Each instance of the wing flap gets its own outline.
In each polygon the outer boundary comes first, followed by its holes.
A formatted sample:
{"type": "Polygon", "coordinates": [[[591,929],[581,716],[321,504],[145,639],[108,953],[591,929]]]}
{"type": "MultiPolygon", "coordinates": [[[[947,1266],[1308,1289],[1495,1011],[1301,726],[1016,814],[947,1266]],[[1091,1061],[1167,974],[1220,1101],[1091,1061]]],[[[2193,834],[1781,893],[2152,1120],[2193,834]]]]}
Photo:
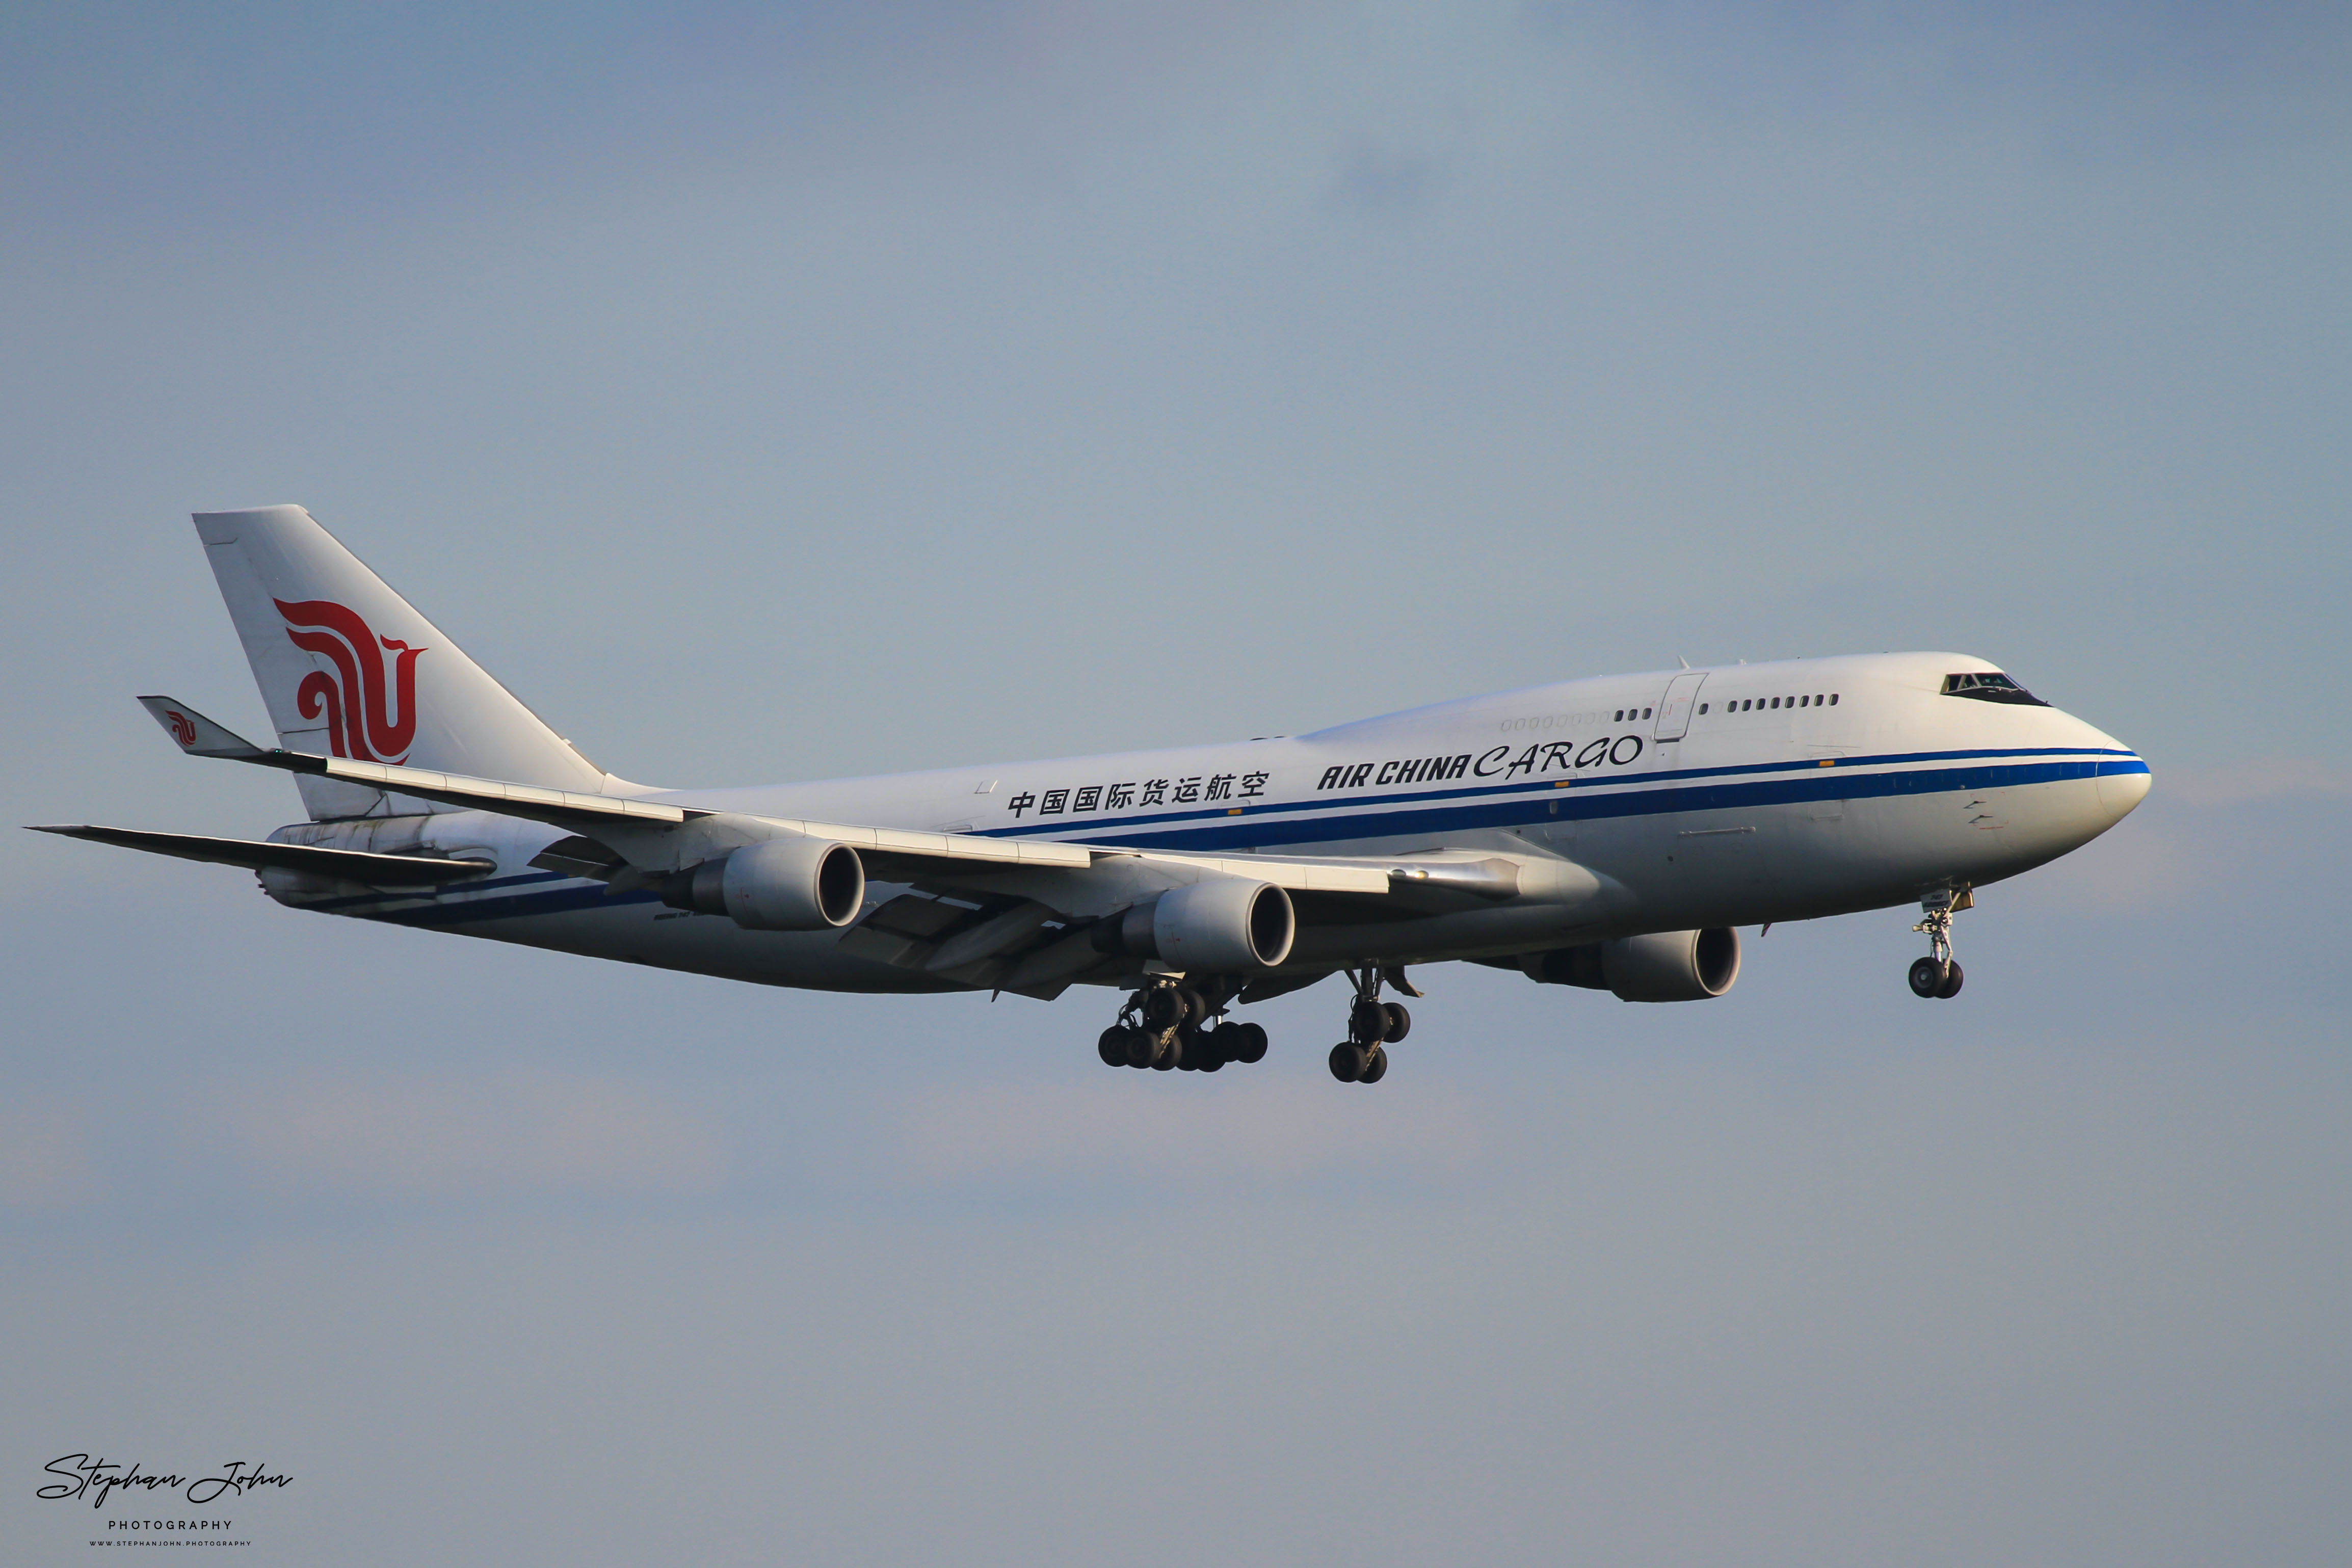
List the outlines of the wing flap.
{"type": "Polygon", "coordinates": [[[1288,891],[1384,894],[1390,891],[1390,873],[1385,865],[1363,862],[1324,861],[1306,858],[1289,859],[1270,856],[1219,857],[1146,851],[1138,859],[1198,869],[1213,874],[1266,882],[1288,891]]]}
{"type": "Polygon", "coordinates": [[[882,873],[886,874],[892,856],[932,865],[941,862],[1047,867],[1083,870],[1091,866],[1097,853],[1111,852],[1070,843],[1003,840],[975,835],[860,826],[760,816],[757,821],[789,832],[845,842],[883,863],[882,873]]]}

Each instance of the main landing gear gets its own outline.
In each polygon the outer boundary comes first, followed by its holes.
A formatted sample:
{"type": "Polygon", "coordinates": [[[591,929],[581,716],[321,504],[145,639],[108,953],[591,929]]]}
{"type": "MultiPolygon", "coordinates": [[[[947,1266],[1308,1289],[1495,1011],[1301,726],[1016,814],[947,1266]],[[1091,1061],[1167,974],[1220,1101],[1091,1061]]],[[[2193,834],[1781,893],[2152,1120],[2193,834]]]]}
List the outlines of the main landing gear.
{"type": "Polygon", "coordinates": [[[1961,991],[1965,973],[1954,957],[1950,935],[1954,915],[1973,906],[1972,890],[1965,885],[1956,894],[1947,891],[1922,900],[1924,919],[1912,929],[1928,936],[1932,953],[1911,963],[1907,977],[1911,990],[1921,998],[1951,999],[1961,991]]]}
{"type": "Polygon", "coordinates": [[[1381,1000],[1379,993],[1384,979],[1410,995],[1420,996],[1405,979],[1401,968],[1381,969],[1368,966],[1360,970],[1347,971],[1355,991],[1349,1017],[1349,1039],[1333,1047],[1328,1061],[1334,1078],[1343,1082],[1376,1083],[1382,1079],[1389,1066],[1385,1044],[1402,1041],[1411,1028],[1411,1014],[1402,1003],[1381,1000]]]}
{"type": "Polygon", "coordinates": [[[1098,1056],[1108,1065],[1142,1069],[1216,1071],[1230,1062],[1252,1065],[1263,1060],[1269,1047],[1266,1030],[1253,1022],[1220,1022],[1229,994],[1162,980],[1133,994],[1122,1009],[1116,1022],[1098,1038],[1098,1056]]]}

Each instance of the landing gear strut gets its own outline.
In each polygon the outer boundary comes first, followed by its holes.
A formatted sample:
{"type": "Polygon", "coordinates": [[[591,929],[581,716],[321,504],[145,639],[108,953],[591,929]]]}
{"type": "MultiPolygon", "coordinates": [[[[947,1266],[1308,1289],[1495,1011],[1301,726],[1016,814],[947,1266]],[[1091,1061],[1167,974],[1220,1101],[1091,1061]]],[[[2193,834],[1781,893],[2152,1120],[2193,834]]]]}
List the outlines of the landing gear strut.
{"type": "Polygon", "coordinates": [[[1264,1060],[1269,1043],[1265,1030],[1254,1022],[1209,1024],[1221,1018],[1232,993],[1212,987],[1206,989],[1171,977],[1160,979],[1130,996],[1113,1024],[1098,1039],[1098,1056],[1108,1065],[1143,1069],[1217,1071],[1229,1062],[1253,1064],[1264,1060]]]}
{"type": "Polygon", "coordinates": [[[1402,1041],[1409,1032],[1412,1016],[1402,1003],[1382,1001],[1379,993],[1384,980],[1411,995],[1421,995],[1405,979],[1401,967],[1383,969],[1369,965],[1361,968],[1346,971],[1355,989],[1349,1018],[1349,1038],[1332,1049],[1328,1061],[1334,1078],[1343,1082],[1375,1083],[1384,1076],[1389,1065],[1385,1044],[1402,1041]]]}
{"type": "Polygon", "coordinates": [[[1914,994],[1923,998],[1950,999],[1959,994],[1965,973],[1954,958],[1950,935],[1954,915],[1973,906],[1972,890],[1964,885],[1956,894],[1947,890],[1922,900],[1923,920],[1912,928],[1929,936],[1931,953],[1910,965],[1907,978],[1914,994]]]}

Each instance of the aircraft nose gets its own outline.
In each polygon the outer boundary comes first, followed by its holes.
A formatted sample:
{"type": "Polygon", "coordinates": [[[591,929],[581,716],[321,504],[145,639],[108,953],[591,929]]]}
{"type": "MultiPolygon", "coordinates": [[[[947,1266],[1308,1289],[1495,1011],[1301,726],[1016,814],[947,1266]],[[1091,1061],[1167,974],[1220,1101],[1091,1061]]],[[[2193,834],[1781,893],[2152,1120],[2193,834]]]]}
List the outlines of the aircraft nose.
{"type": "Polygon", "coordinates": [[[2095,782],[2100,805],[2111,825],[2129,813],[2146,798],[2152,785],[2152,774],[2144,760],[2135,756],[2104,760],[2099,764],[2095,782]]]}

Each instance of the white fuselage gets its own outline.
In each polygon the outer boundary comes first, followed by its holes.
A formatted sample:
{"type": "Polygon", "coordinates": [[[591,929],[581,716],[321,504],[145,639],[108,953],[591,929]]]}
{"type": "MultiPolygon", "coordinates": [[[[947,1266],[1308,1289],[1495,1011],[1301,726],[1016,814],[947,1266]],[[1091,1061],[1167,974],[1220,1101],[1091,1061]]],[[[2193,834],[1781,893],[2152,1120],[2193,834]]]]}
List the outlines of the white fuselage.
{"type": "MultiPolygon", "coordinates": [[[[655,800],[766,816],[1219,853],[1505,859],[1519,869],[1520,896],[1469,907],[1402,907],[1394,917],[1302,924],[1286,969],[1503,956],[1645,932],[1763,924],[1905,904],[2017,874],[2073,850],[2115,823],[2147,793],[2147,766],[2116,739],[2058,709],[1944,695],[1946,675],[1995,667],[1959,654],[1903,653],[1580,680],[1432,706],[1305,735],[1222,745],[745,789],[647,792],[655,800]]],[[[435,894],[280,895],[291,904],[766,983],[850,990],[951,990],[954,981],[841,951],[842,934],[761,933],[528,863],[561,832],[530,821],[474,811],[443,811],[423,825],[426,850],[488,856],[497,873],[435,894]]],[[[874,886],[869,906],[898,890],[874,886]]]]}

